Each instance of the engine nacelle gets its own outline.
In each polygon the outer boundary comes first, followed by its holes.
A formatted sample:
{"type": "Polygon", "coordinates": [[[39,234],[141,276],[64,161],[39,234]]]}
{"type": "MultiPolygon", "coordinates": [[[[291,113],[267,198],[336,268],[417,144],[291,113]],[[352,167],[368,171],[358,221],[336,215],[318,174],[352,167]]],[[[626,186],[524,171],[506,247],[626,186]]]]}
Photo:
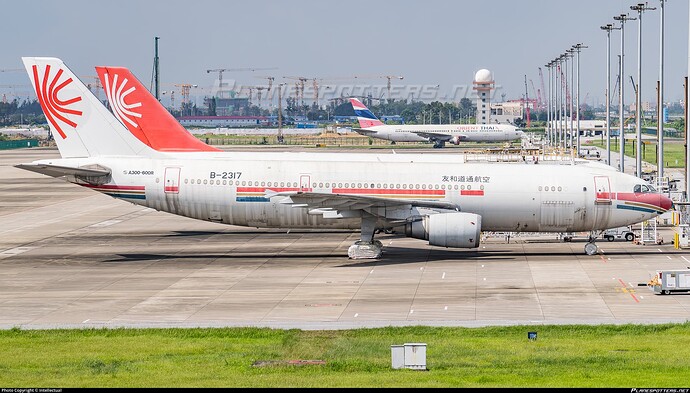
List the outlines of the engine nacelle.
{"type": "Polygon", "coordinates": [[[459,145],[463,138],[464,137],[458,136],[453,136],[450,140],[451,143],[455,145],[459,145]]]}
{"type": "Polygon", "coordinates": [[[460,212],[455,212],[451,213],[441,213],[424,216],[422,220],[406,224],[405,228],[406,236],[419,239],[428,240],[430,245],[446,247],[461,248],[474,248],[479,247],[481,227],[481,216],[476,214],[460,212]]]}

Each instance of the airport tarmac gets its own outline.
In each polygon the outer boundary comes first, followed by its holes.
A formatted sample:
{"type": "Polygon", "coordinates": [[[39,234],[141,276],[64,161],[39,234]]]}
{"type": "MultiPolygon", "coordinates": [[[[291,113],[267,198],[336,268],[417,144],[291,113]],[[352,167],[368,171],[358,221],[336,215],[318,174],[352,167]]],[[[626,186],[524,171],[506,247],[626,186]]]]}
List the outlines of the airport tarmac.
{"type": "Polygon", "coordinates": [[[599,242],[602,253],[588,257],[583,251],[584,240],[563,243],[552,236],[491,236],[476,250],[444,249],[393,234],[376,237],[386,246],[380,260],[348,260],[347,248],[360,237],[356,231],[293,231],[229,226],[183,218],[130,204],[56,179],[14,168],[15,164],[59,156],[56,149],[40,148],[0,151],[0,328],[149,327],[183,327],[254,326],[279,328],[324,329],[414,325],[475,327],[489,325],[586,323],[601,324],[684,322],[690,318],[690,294],[655,295],[644,285],[656,269],[685,269],[690,267],[690,250],[674,250],[671,228],[658,229],[666,244],[642,246],[624,242],[599,242]]]}

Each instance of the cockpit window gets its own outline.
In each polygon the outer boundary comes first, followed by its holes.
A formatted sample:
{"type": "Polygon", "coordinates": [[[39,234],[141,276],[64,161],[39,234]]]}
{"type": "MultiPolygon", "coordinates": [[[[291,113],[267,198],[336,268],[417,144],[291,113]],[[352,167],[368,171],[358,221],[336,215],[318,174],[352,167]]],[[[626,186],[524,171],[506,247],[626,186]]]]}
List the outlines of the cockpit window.
{"type": "Polygon", "coordinates": [[[637,193],[651,193],[656,192],[656,191],[653,186],[649,185],[639,184],[634,186],[634,192],[637,193]]]}

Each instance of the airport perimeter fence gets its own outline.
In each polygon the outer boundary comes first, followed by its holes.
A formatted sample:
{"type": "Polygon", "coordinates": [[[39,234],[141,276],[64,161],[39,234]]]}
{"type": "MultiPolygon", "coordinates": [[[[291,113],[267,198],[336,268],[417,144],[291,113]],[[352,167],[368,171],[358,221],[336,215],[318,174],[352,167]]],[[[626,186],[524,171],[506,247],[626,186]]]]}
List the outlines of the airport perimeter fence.
{"type": "MultiPolygon", "coordinates": [[[[279,143],[277,136],[257,136],[255,137],[233,138],[234,137],[224,138],[200,137],[201,140],[210,145],[295,145],[320,147],[331,146],[339,147],[356,146],[390,146],[392,143],[386,140],[363,137],[306,137],[284,136],[283,143],[279,143]]],[[[398,142],[394,145],[401,146],[428,146],[428,143],[420,142],[398,142]]]]}
{"type": "Polygon", "coordinates": [[[19,148],[35,147],[39,146],[39,139],[18,139],[16,140],[10,140],[0,141],[0,150],[14,149],[19,148]]]}

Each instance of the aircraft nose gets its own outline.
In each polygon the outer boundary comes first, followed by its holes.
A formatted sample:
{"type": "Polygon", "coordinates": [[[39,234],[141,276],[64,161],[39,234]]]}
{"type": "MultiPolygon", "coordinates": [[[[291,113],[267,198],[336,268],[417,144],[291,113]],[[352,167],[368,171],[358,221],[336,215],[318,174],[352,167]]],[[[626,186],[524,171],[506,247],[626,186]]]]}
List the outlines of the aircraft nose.
{"type": "Polygon", "coordinates": [[[664,195],[660,194],[659,195],[659,206],[663,209],[667,211],[673,208],[673,201],[669,198],[664,195]]]}

